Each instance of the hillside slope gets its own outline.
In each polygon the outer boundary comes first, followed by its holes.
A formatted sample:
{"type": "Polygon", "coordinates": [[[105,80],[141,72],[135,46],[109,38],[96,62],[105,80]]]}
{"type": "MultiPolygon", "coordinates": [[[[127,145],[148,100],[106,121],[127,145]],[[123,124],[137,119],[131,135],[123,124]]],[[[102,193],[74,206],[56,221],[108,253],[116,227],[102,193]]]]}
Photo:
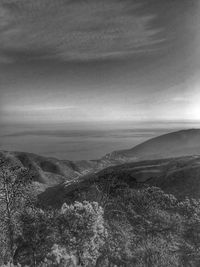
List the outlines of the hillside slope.
{"type": "Polygon", "coordinates": [[[107,168],[99,172],[99,173],[83,176],[78,179],[62,183],[54,187],[50,187],[40,195],[40,200],[42,205],[59,206],[64,202],[70,202],[78,199],[82,196],[90,196],[92,201],[93,201],[101,195],[101,191],[104,195],[111,194],[116,195],[116,189],[122,188],[125,186],[132,188],[139,188],[149,186],[153,186],[160,187],[164,192],[172,194],[181,199],[187,196],[195,198],[200,198],[200,156],[190,156],[184,157],[167,159],[143,161],[144,162],[129,163],[107,168]]]}
{"type": "Polygon", "coordinates": [[[104,158],[111,160],[132,161],[138,161],[152,159],[176,157],[191,155],[200,155],[200,129],[190,129],[188,130],[183,130],[175,132],[170,133],[156,137],[134,147],[128,150],[115,151],[111,153],[106,155],[104,158]]]}
{"type": "Polygon", "coordinates": [[[54,158],[45,157],[31,153],[23,152],[16,152],[0,151],[0,160],[4,160],[6,159],[15,164],[22,167],[28,168],[32,172],[34,181],[45,187],[52,186],[59,184],[66,181],[75,180],[82,176],[92,173],[97,172],[111,165],[115,165],[119,162],[109,161],[104,159],[100,160],[89,160],[91,161],[84,160],[75,162],[67,160],[61,160],[54,158]]]}
{"type": "MultiPolygon", "coordinates": [[[[139,161],[148,160],[169,158],[171,163],[171,158],[180,157],[190,155],[200,155],[200,130],[193,130],[187,130],[166,134],[149,140],[129,150],[117,151],[110,153],[98,160],[88,160],[76,161],[62,160],[40,156],[35,154],[22,152],[12,152],[4,151],[0,152],[0,159],[8,159],[12,162],[29,169],[34,173],[34,182],[38,183],[40,189],[56,185],[67,182],[72,181],[98,173],[109,167],[120,165],[120,167],[115,167],[113,170],[116,175],[121,173],[121,167],[123,170],[123,174],[129,171],[130,166],[125,164],[130,162],[139,162],[140,166],[144,165],[139,161]],[[124,164],[123,168],[120,164],[124,164]]],[[[156,177],[160,175],[160,169],[157,165],[156,170],[152,167],[147,168],[139,173],[139,179],[144,180],[149,176],[150,172],[156,177]]],[[[193,173],[193,169],[190,169],[189,176],[193,173]]],[[[136,171],[135,177],[138,175],[136,171]]],[[[148,164],[152,165],[152,163],[148,163],[148,164]]]]}

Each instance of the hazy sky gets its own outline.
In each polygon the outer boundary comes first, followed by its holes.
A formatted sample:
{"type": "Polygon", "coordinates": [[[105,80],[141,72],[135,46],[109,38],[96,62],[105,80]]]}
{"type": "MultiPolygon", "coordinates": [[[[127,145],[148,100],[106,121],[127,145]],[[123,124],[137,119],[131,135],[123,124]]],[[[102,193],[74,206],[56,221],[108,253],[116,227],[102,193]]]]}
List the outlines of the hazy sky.
{"type": "Polygon", "coordinates": [[[200,120],[200,0],[71,0],[0,0],[0,122],[33,122],[78,121],[131,120],[181,120],[185,119],[200,120]]]}

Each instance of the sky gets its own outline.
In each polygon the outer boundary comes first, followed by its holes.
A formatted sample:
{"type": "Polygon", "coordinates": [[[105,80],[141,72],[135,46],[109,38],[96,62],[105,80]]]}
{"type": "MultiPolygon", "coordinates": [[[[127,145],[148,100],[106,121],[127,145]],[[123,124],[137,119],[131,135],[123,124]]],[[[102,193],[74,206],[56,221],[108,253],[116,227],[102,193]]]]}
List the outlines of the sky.
{"type": "Polygon", "coordinates": [[[200,121],[200,1],[196,0],[68,0],[0,0],[0,123],[66,122],[103,121],[110,121],[195,120],[200,121]]]}

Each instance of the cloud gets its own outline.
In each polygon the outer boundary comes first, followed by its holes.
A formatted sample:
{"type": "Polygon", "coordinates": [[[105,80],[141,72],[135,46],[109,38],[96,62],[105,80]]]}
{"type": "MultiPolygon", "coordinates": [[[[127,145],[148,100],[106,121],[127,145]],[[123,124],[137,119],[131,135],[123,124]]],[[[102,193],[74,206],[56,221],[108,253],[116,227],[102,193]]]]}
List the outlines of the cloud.
{"type": "Polygon", "coordinates": [[[44,105],[29,105],[19,106],[15,105],[7,106],[6,109],[4,107],[4,111],[9,112],[21,113],[32,112],[46,112],[53,111],[51,112],[57,111],[61,111],[74,109],[78,108],[76,106],[64,105],[66,106],[58,105],[48,105],[42,104],[44,105]]]}
{"type": "Polygon", "coordinates": [[[123,57],[131,54],[147,52],[152,50],[163,41],[159,36],[160,29],[157,29],[151,26],[156,14],[141,14],[140,10],[144,7],[136,1],[124,0],[53,0],[0,0],[0,61],[25,60],[54,58],[62,60],[85,60],[123,57]]]}

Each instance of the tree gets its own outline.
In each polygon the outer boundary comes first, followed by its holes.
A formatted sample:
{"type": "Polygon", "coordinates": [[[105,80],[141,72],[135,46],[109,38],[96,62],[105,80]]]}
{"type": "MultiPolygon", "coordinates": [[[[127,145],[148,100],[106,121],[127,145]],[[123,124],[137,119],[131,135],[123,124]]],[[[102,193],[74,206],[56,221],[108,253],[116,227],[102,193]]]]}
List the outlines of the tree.
{"type": "Polygon", "coordinates": [[[15,238],[19,230],[18,220],[21,212],[28,198],[28,187],[30,180],[30,178],[28,170],[13,164],[6,160],[2,160],[0,163],[0,226],[2,231],[1,242],[4,249],[2,258],[9,259],[12,263],[16,247],[15,246],[15,238]]]}
{"type": "Polygon", "coordinates": [[[21,239],[16,254],[17,261],[21,263],[26,264],[33,266],[38,266],[39,263],[44,260],[46,256],[50,251],[54,243],[53,234],[53,226],[54,228],[53,222],[54,218],[53,217],[53,213],[46,211],[36,207],[32,208],[28,208],[23,212],[20,218],[22,227],[21,234],[21,239]]]}
{"type": "Polygon", "coordinates": [[[80,261],[83,266],[95,266],[97,260],[100,255],[104,245],[106,236],[106,231],[104,223],[103,213],[103,209],[95,202],[82,201],[84,203],[76,202],[71,205],[63,204],[61,211],[58,215],[57,220],[58,237],[57,244],[67,249],[68,253],[72,253],[76,257],[78,257],[80,261]]]}
{"type": "MultiPolygon", "coordinates": [[[[43,262],[43,263],[47,264],[43,266],[63,266],[72,267],[76,267],[80,266],[78,260],[79,259],[65,248],[56,244],[54,244],[50,252],[47,256],[47,257],[43,262]]],[[[43,267],[42,264],[41,267],[43,267]]]]}

